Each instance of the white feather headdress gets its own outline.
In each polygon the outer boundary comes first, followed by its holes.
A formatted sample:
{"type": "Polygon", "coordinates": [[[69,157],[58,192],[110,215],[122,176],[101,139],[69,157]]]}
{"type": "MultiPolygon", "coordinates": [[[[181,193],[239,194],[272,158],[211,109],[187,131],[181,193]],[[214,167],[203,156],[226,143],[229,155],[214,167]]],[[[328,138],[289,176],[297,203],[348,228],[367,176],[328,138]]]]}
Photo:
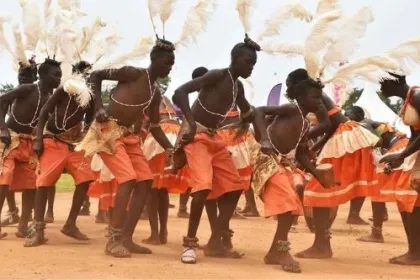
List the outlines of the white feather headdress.
{"type": "Polygon", "coordinates": [[[420,64],[420,37],[415,39],[406,41],[393,48],[385,53],[386,56],[394,60],[399,65],[401,72],[400,74],[405,75],[409,75],[413,67],[420,64]]]}

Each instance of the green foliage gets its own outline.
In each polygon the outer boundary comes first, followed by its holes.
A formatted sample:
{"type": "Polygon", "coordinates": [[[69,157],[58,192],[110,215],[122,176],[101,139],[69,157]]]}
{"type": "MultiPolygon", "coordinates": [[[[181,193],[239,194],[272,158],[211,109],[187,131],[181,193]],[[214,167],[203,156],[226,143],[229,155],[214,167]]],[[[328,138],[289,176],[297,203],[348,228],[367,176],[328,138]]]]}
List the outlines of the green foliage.
{"type": "MultiPolygon", "coordinates": [[[[343,104],[342,109],[346,110],[348,108],[352,106],[357,102],[361,95],[363,91],[363,89],[354,88],[352,92],[349,95],[349,97],[347,101],[343,104]]],[[[380,98],[394,113],[399,114],[403,104],[403,100],[399,100],[395,103],[391,103],[389,99],[383,96],[379,90],[377,93],[380,98]]]]}
{"type": "Polygon", "coordinates": [[[158,79],[157,83],[160,90],[162,94],[164,94],[168,88],[171,81],[171,79],[168,75],[167,77],[160,79],[158,79]]]}
{"type": "Polygon", "coordinates": [[[4,84],[0,84],[0,93],[6,92],[11,90],[15,88],[16,87],[12,84],[10,83],[6,83],[4,84]]]}

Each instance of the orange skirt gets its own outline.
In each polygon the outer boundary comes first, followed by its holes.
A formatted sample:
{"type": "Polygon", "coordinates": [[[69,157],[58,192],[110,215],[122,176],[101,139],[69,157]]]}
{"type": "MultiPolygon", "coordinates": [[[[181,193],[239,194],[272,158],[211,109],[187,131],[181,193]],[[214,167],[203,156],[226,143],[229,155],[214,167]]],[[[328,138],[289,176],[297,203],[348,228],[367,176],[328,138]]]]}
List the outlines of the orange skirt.
{"type": "MultiPolygon", "coordinates": [[[[157,189],[161,189],[163,188],[168,189],[168,193],[185,193],[185,192],[189,186],[189,183],[185,175],[185,169],[181,169],[176,175],[167,173],[165,170],[165,166],[166,152],[160,145],[153,137],[150,132],[146,138],[143,146],[143,150],[146,158],[148,162],[153,175],[153,183],[152,187],[157,189]]],[[[180,128],[179,124],[167,123],[161,123],[161,127],[166,136],[170,142],[174,145],[180,128]]]]}
{"type": "Polygon", "coordinates": [[[357,197],[374,196],[379,194],[379,188],[372,149],[380,139],[357,123],[349,120],[348,122],[340,124],[334,133],[324,146],[318,158],[318,164],[323,163],[330,163],[333,167],[336,182],[340,182],[340,185],[327,189],[320,185],[318,181],[314,178],[310,181],[305,190],[304,205],[314,207],[335,207],[345,203],[357,197]]]}
{"type": "Polygon", "coordinates": [[[240,137],[236,138],[235,137],[238,129],[220,129],[217,133],[222,139],[225,143],[229,152],[231,155],[236,168],[238,172],[245,187],[245,190],[248,190],[250,186],[251,176],[253,171],[253,167],[251,163],[249,150],[251,146],[255,140],[254,136],[249,131],[245,134],[240,137]]]}
{"type": "Polygon", "coordinates": [[[275,173],[267,182],[264,187],[264,190],[261,198],[264,203],[264,216],[268,217],[280,215],[288,212],[292,212],[292,215],[299,215],[299,216],[303,214],[303,208],[298,196],[295,190],[293,185],[293,181],[292,172],[286,169],[287,168],[280,167],[280,170],[275,173]]]}
{"type": "Polygon", "coordinates": [[[93,172],[96,179],[95,181],[91,183],[88,192],[88,196],[100,199],[99,200],[99,206],[100,210],[108,210],[114,206],[114,202],[115,196],[117,191],[118,183],[115,178],[110,181],[99,181],[100,172],[93,172]]]}
{"type": "MultiPolygon", "coordinates": [[[[400,212],[407,212],[411,213],[416,205],[416,203],[420,203],[418,192],[411,187],[410,182],[411,171],[414,165],[418,153],[415,153],[405,159],[402,165],[396,169],[392,170],[390,174],[384,174],[384,165],[378,165],[377,170],[380,189],[380,195],[372,197],[372,201],[377,202],[396,202],[400,212]]],[[[399,153],[409,144],[409,138],[404,138],[395,143],[386,154],[387,155],[399,153]]]]}

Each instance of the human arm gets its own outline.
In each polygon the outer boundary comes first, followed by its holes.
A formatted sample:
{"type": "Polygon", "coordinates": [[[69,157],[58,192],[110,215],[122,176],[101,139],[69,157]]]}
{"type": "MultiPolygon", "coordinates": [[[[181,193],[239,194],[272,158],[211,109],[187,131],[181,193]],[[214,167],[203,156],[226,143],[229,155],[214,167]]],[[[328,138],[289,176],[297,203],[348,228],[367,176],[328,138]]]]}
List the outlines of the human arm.
{"type": "Polygon", "coordinates": [[[5,118],[7,113],[8,105],[13,103],[14,100],[27,94],[29,93],[27,92],[32,90],[30,87],[33,85],[21,85],[14,89],[0,95],[0,141],[4,143],[7,146],[11,144],[11,140],[7,125],[6,124],[5,118]]]}
{"type": "Polygon", "coordinates": [[[315,152],[315,153],[321,149],[325,144],[327,142],[331,135],[328,135],[324,134],[320,139],[316,141],[310,149],[310,151],[315,152]]]}
{"type": "Polygon", "coordinates": [[[43,149],[43,134],[45,126],[49,118],[50,113],[52,113],[54,109],[61,100],[67,96],[67,94],[62,87],[58,87],[54,92],[42,108],[40,112],[37,126],[36,131],[36,138],[34,142],[33,149],[38,156],[41,156],[43,149]]]}
{"type": "Polygon", "coordinates": [[[84,128],[85,130],[89,129],[89,128],[92,123],[94,119],[95,111],[95,103],[93,99],[90,101],[85,113],[84,124],[84,128]]]}
{"type": "Polygon", "coordinates": [[[251,122],[253,118],[253,114],[252,113],[253,111],[251,106],[247,100],[245,96],[244,88],[242,83],[238,80],[238,93],[236,101],[237,105],[239,108],[241,113],[240,116],[241,120],[245,122],[251,122]]]}
{"type": "Polygon", "coordinates": [[[193,92],[199,91],[203,88],[214,84],[223,78],[223,70],[211,70],[202,76],[194,79],[182,85],[176,89],[172,98],[173,103],[179,107],[183,114],[189,126],[189,132],[186,136],[184,140],[188,141],[192,141],[195,134],[196,128],[196,124],[190,107],[188,95],[193,92]]]}
{"type": "Polygon", "coordinates": [[[173,150],[173,146],[169,140],[167,138],[160,126],[160,107],[161,97],[160,93],[156,93],[154,96],[150,105],[150,132],[155,139],[160,145],[163,148],[167,151],[169,151],[173,150]]]}
{"type": "Polygon", "coordinates": [[[332,134],[332,125],[330,119],[328,115],[328,111],[325,106],[321,98],[320,100],[319,98],[318,109],[315,114],[318,120],[318,124],[309,130],[308,135],[308,139],[312,139],[316,138],[325,134],[330,135],[332,134]]]}
{"type": "Polygon", "coordinates": [[[103,122],[107,120],[107,117],[103,106],[102,99],[102,81],[107,80],[122,82],[129,82],[138,79],[142,72],[142,69],[136,68],[131,66],[128,66],[117,69],[108,69],[93,71],[90,76],[90,81],[92,86],[92,90],[94,95],[95,105],[95,111],[96,121],[103,122]]]}
{"type": "Polygon", "coordinates": [[[405,148],[402,152],[389,155],[383,157],[380,161],[380,163],[384,163],[386,164],[392,169],[399,167],[404,161],[405,158],[411,155],[420,149],[420,131],[417,131],[417,132],[410,127],[411,131],[411,136],[409,142],[405,148]]]}
{"type": "Polygon", "coordinates": [[[326,187],[327,185],[324,179],[319,173],[316,169],[315,165],[313,164],[306,153],[308,148],[306,143],[308,142],[306,141],[302,141],[302,143],[297,147],[295,159],[300,163],[303,168],[314,176],[322,186],[326,187]]]}

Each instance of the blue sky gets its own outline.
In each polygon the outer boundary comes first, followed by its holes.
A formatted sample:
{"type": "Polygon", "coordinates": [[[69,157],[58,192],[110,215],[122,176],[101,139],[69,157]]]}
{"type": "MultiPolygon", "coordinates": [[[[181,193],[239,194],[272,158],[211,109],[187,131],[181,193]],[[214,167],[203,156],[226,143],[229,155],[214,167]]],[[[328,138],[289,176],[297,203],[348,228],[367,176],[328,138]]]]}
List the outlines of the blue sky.
{"type": "MultiPolygon", "coordinates": [[[[171,75],[172,83],[167,94],[172,95],[173,89],[190,79],[192,70],[199,66],[204,66],[210,69],[228,67],[230,58],[230,51],[233,45],[243,40],[244,32],[235,9],[236,0],[217,0],[218,7],[205,32],[199,35],[197,44],[179,48],[176,53],[176,63],[171,75]]],[[[381,53],[405,40],[415,38],[419,36],[417,17],[420,9],[420,1],[412,0],[342,0],[342,5],[346,14],[353,15],[361,6],[369,6],[374,10],[375,21],[369,26],[365,37],[361,42],[361,47],[354,58],[381,53]]],[[[128,50],[135,44],[139,37],[153,34],[147,11],[147,0],[82,0],[82,8],[88,15],[84,21],[88,22],[99,16],[115,27],[123,38],[120,45],[114,52],[122,52],[128,50]]],[[[295,58],[291,59],[284,56],[270,56],[264,53],[259,53],[258,61],[251,79],[255,89],[254,97],[252,101],[253,105],[261,105],[265,103],[268,94],[272,86],[279,82],[283,82],[290,71],[304,66],[302,58],[295,58]]],[[[318,1],[312,0],[290,1],[256,0],[257,6],[251,19],[252,29],[249,36],[254,37],[261,31],[263,22],[270,13],[282,4],[300,2],[310,11],[314,13],[318,1]]],[[[168,22],[166,36],[169,40],[176,41],[179,37],[188,9],[197,1],[194,0],[178,0],[175,5],[175,10],[168,22]]],[[[282,41],[299,41],[304,39],[310,26],[304,22],[292,21],[275,40],[282,41]]],[[[16,73],[11,68],[11,58],[5,53],[0,53],[0,83],[8,82],[17,83],[16,73]]],[[[17,0],[2,0],[2,14],[7,13],[12,15],[17,23],[20,19],[20,8],[17,0]]],[[[419,77],[420,72],[417,68],[407,80],[414,84],[419,77]]],[[[139,66],[147,66],[148,61],[132,64],[139,66]]],[[[33,0],[40,4],[41,10],[43,1],[39,0],[33,0]]]]}

